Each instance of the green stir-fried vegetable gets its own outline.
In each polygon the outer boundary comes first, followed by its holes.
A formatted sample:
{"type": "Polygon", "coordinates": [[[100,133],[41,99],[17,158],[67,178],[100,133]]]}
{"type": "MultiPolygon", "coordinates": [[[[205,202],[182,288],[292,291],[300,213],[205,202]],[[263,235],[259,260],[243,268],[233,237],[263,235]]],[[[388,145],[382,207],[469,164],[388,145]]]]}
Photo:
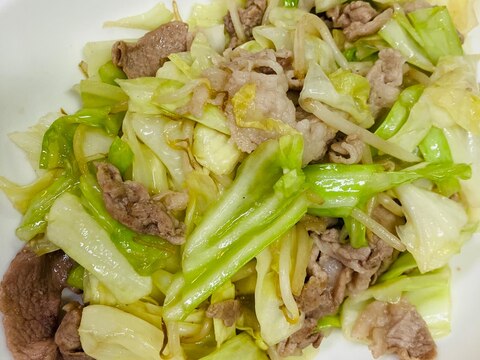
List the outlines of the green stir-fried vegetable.
{"type": "Polygon", "coordinates": [[[423,2],[319,0],[313,1],[216,1],[192,6],[187,36],[162,32],[168,26],[183,26],[175,2],[171,12],[161,3],[146,13],[105,24],[151,31],[139,40],[87,43],[81,67],[86,76],[77,87],[82,106],[74,114],[62,114],[48,126],[42,125],[11,137],[25,149],[40,177],[29,186],[20,186],[2,177],[0,187],[23,217],[15,233],[39,256],[61,250],[74,261],[66,282],[81,293],[83,312],[78,329],[82,352],[96,359],[278,359],[307,352],[332,331],[340,328],[349,340],[367,342],[375,356],[417,347],[414,336],[398,345],[378,347],[378,341],[388,343],[388,327],[403,314],[423,336],[430,355],[436,352],[433,339],[450,333],[450,261],[477,229],[480,216],[480,94],[476,76],[476,58],[464,53],[458,20],[446,6],[427,6],[423,2]],[[386,310],[361,323],[375,306],[386,310]],[[41,147],[34,149],[29,143],[34,136],[41,147]],[[158,63],[153,72],[146,73],[152,63],[158,63]]]}

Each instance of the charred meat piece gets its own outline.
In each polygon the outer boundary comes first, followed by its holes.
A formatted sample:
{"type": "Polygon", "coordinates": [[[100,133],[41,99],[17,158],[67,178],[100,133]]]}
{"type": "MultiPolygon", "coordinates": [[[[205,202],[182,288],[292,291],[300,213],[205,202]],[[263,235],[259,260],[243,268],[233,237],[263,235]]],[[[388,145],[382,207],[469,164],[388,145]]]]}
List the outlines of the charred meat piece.
{"type": "Polygon", "coordinates": [[[403,300],[397,303],[389,303],[378,301],[374,301],[365,308],[358,318],[352,332],[352,336],[363,341],[367,341],[374,357],[376,358],[382,355],[391,353],[399,356],[400,360],[430,360],[436,358],[436,346],[425,322],[414,307],[407,300],[403,300]]]}
{"type": "MultiPolygon", "coordinates": [[[[101,189],[102,189],[104,202],[107,210],[113,218],[128,227],[140,233],[154,235],[161,237],[176,245],[182,244],[185,240],[185,225],[176,219],[171,213],[165,204],[159,199],[150,196],[147,189],[142,184],[132,181],[123,181],[119,170],[111,164],[105,162],[97,164],[97,179],[101,189]]],[[[169,194],[170,201],[172,194],[169,194]]],[[[179,194],[179,196],[184,196],[184,194],[179,194]]]]}
{"type": "Polygon", "coordinates": [[[182,22],[174,21],[162,25],[156,29],[147,33],[135,43],[131,44],[124,41],[119,41],[114,44],[112,48],[112,60],[115,65],[123,69],[128,78],[133,78],[154,76],[159,68],[167,61],[167,57],[173,53],[183,52],[187,50],[188,25],[182,22]]]}
{"type": "Polygon", "coordinates": [[[60,311],[62,290],[66,287],[66,279],[69,271],[73,264],[69,257],[60,251],[39,256],[25,247],[15,257],[7,271],[0,286],[0,311],[5,315],[3,320],[8,348],[16,360],[40,360],[57,359],[59,354],[54,338],[58,323],[58,318],[60,311]]]}

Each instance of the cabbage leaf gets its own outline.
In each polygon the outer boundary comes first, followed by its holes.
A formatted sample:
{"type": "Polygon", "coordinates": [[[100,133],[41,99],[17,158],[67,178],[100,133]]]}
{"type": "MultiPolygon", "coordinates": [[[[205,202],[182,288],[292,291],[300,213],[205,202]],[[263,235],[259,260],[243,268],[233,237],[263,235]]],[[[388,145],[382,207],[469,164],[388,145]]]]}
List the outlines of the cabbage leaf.
{"type": "Polygon", "coordinates": [[[395,189],[407,220],[406,224],[397,227],[397,233],[400,239],[414,257],[422,274],[445,266],[454,254],[459,252],[464,242],[471,236],[471,232],[467,231],[468,216],[463,206],[455,201],[426,189],[421,188],[411,184],[405,184],[395,189]]]}
{"type": "Polygon", "coordinates": [[[234,169],[240,159],[242,154],[234,142],[230,140],[230,137],[215,130],[200,124],[195,125],[193,141],[192,152],[196,160],[203,166],[214,173],[219,175],[230,174],[234,169]]]}
{"type": "Polygon", "coordinates": [[[148,11],[144,13],[132,16],[127,17],[112,21],[106,21],[103,26],[110,27],[120,27],[140,29],[147,30],[153,30],[166,23],[170,22],[173,18],[173,13],[168,9],[167,9],[163,3],[159,2],[152,8],[148,11]]]}
{"type": "Polygon", "coordinates": [[[224,343],[221,347],[213,352],[206,356],[201,358],[203,360],[229,360],[235,357],[237,357],[240,353],[243,360],[268,360],[268,358],[264,351],[259,348],[252,339],[247,333],[243,332],[224,343]]]}
{"type": "Polygon", "coordinates": [[[405,183],[410,183],[416,180],[425,178],[435,182],[440,182],[450,178],[457,178],[468,179],[471,173],[470,166],[463,164],[439,163],[426,164],[422,166],[398,171],[385,171],[381,165],[375,164],[354,165],[336,164],[319,164],[309,165],[304,168],[306,183],[310,185],[310,190],[318,197],[319,201],[312,201],[308,212],[320,216],[329,216],[342,217],[350,215],[354,207],[363,205],[374,195],[405,183]]]}
{"type": "Polygon", "coordinates": [[[186,176],[192,169],[189,160],[187,152],[175,144],[174,139],[168,139],[169,132],[173,132],[177,126],[181,126],[181,123],[162,116],[143,116],[139,114],[132,113],[128,113],[125,122],[130,122],[133,129],[138,137],[144,144],[150,148],[166,167],[171,178],[175,189],[180,191],[183,187],[185,182],[186,176]]]}
{"type": "Polygon", "coordinates": [[[49,213],[48,225],[46,233],[50,241],[61,248],[68,255],[87,270],[98,278],[115,297],[120,303],[130,303],[150,294],[152,287],[151,277],[139,276],[110,239],[108,234],[87,212],[82,206],[79,198],[66,192],[54,202],[49,213]]]}
{"type": "Polygon", "coordinates": [[[278,274],[271,269],[272,257],[271,251],[268,247],[256,256],[257,262],[256,268],[257,274],[257,281],[255,291],[255,312],[260,325],[261,336],[267,345],[272,346],[284,340],[301,328],[303,325],[303,315],[295,321],[291,323],[286,317],[282,308],[284,304],[281,297],[278,293],[279,281],[278,274]]]}
{"type": "Polygon", "coordinates": [[[164,335],[162,330],[146,321],[129,313],[113,307],[102,305],[90,305],[83,308],[82,317],[79,329],[80,340],[85,353],[97,359],[108,360],[128,359],[135,360],[161,360],[160,353],[163,347],[164,335]]]}
{"type": "Polygon", "coordinates": [[[365,95],[369,95],[370,87],[368,81],[363,77],[344,70],[341,70],[331,78],[327,76],[319,64],[311,64],[307,73],[301,95],[301,99],[310,99],[319,101],[329,106],[335,110],[345,112],[350,117],[352,121],[365,128],[369,128],[374,122],[373,116],[369,108],[365,103],[365,95]]]}
{"type": "Polygon", "coordinates": [[[464,179],[460,181],[461,187],[461,197],[463,201],[468,207],[469,220],[473,223],[478,223],[480,220],[480,193],[478,190],[478,184],[480,184],[480,136],[468,132],[459,126],[452,126],[454,127],[444,128],[443,132],[448,143],[452,157],[454,162],[463,162],[471,164],[472,171],[472,175],[470,179],[464,179]]]}

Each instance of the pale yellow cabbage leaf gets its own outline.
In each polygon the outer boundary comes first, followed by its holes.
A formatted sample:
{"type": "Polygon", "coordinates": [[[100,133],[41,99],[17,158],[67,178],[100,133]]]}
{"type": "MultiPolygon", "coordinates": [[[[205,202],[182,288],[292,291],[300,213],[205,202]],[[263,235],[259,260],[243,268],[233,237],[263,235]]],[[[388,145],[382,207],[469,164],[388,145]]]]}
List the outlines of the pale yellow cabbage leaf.
{"type": "Polygon", "coordinates": [[[433,5],[438,5],[447,6],[453,21],[455,25],[459,32],[465,35],[476,26],[478,25],[478,11],[480,8],[480,0],[429,0],[427,1],[433,5]]]}

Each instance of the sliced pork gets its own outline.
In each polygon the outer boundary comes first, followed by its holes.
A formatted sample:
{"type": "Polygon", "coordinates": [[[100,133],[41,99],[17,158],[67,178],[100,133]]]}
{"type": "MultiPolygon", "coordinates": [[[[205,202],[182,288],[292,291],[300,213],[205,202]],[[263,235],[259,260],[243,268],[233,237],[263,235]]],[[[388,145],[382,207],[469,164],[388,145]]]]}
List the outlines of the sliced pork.
{"type": "Polygon", "coordinates": [[[400,93],[403,80],[403,67],[406,61],[399,51],[394,49],[382,49],[379,53],[379,58],[375,63],[366,76],[369,81],[371,88],[369,99],[369,103],[374,114],[378,113],[378,111],[384,108],[389,108],[394,104],[400,93]]]}
{"type": "Polygon", "coordinates": [[[312,114],[306,113],[298,107],[296,113],[297,122],[295,126],[298,131],[303,135],[304,140],[303,165],[307,165],[311,162],[319,161],[325,156],[328,146],[335,137],[337,132],[336,130],[328,126],[323,122],[312,114]]]}
{"type": "Polygon", "coordinates": [[[206,316],[210,318],[214,318],[222,320],[225,326],[229,327],[234,325],[236,321],[241,315],[241,305],[239,300],[230,299],[210,304],[206,312],[206,316]]]}
{"type": "MultiPolygon", "coordinates": [[[[137,182],[131,181],[123,181],[120,173],[118,169],[109,163],[103,162],[97,165],[97,179],[103,194],[103,197],[107,211],[111,214],[113,218],[130,228],[140,233],[154,235],[161,237],[176,245],[182,244],[185,240],[185,225],[174,217],[162,200],[151,196],[145,186],[137,182]]],[[[186,202],[182,198],[182,203],[186,206],[186,202]]],[[[166,199],[171,199],[171,193],[166,199]]]]}
{"type": "Polygon", "coordinates": [[[124,41],[119,41],[114,44],[112,48],[112,60],[114,64],[123,69],[128,78],[133,78],[155,76],[157,71],[167,60],[169,55],[173,53],[183,52],[187,50],[188,29],[188,25],[182,22],[174,21],[162,25],[156,29],[147,33],[135,43],[128,43],[124,41]]]}
{"type": "Polygon", "coordinates": [[[431,360],[436,358],[436,346],[432,337],[424,320],[417,311],[414,306],[404,299],[397,303],[390,303],[378,301],[374,301],[366,307],[358,318],[355,324],[352,332],[352,336],[362,341],[367,341],[374,357],[377,358],[385,354],[396,354],[400,360],[431,360]]]}
{"type": "MultiPolygon", "coordinates": [[[[299,308],[305,316],[305,323],[302,328],[277,346],[277,352],[283,356],[299,354],[300,350],[311,344],[317,347],[320,343],[323,335],[317,331],[316,326],[312,327],[312,323],[316,324],[323,316],[336,314],[345,298],[350,295],[355,294],[366,289],[376,281],[377,277],[387,269],[398,256],[399,253],[374,234],[368,234],[369,243],[367,247],[353,248],[348,242],[342,241],[335,219],[307,217],[306,222],[313,225],[309,227],[309,233],[314,241],[309,263],[307,267],[307,275],[304,286],[296,301],[299,308]]],[[[403,218],[398,217],[379,205],[372,211],[372,217],[393,233],[395,233],[395,227],[404,222],[403,218]]]]}
{"type": "Polygon", "coordinates": [[[16,360],[55,360],[60,356],[54,337],[58,324],[58,319],[60,312],[62,291],[66,286],[66,281],[68,273],[73,264],[69,257],[60,251],[39,256],[25,246],[16,256],[10,265],[0,285],[0,310],[4,315],[3,323],[8,347],[16,360]]]}
{"type": "Polygon", "coordinates": [[[64,360],[92,360],[94,359],[84,353],[81,344],[78,329],[80,325],[82,313],[82,306],[76,302],[72,302],[65,305],[64,309],[66,312],[55,334],[54,340],[64,360]]]}
{"type": "Polygon", "coordinates": [[[238,9],[238,16],[241,24],[244,37],[243,41],[239,38],[232,20],[231,14],[229,12],[224,18],[224,22],[225,28],[231,38],[230,45],[231,49],[241,44],[245,41],[252,40],[252,31],[255,26],[261,25],[265,11],[267,7],[267,0],[247,0],[246,7],[243,9],[238,9]]]}
{"type": "Polygon", "coordinates": [[[318,348],[323,338],[323,334],[315,330],[317,325],[315,319],[306,319],[303,327],[288,338],[280,343],[278,345],[276,350],[279,355],[283,357],[301,355],[302,349],[312,345],[316,348],[318,348]]]}
{"type": "Polygon", "coordinates": [[[393,14],[393,10],[388,8],[379,14],[368,2],[362,1],[354,1],[342,7],[339,6],[329,11],[327,14],[332,18],[334,27],[343,29],[343,33],[348,41],[353,42],[361,37],[375,34],[386,24],[393,14]]]}
{"type": "Polygon", "coordinates": [[[295,106],[287,95],[289,84],[282,65],[278,63],[276,53],[270,49],[263,50],[254,54],[239,48],[227,53],[220,70],[210,71],[205,74],[213,85],[214,89],[223,90],[228,96],[225,108],[232,139],[243,152],[251,153],[261,143],[269,139],[277,138],[283,134],[293,131],[296,125],[295,106]],[[235,113],[235,109],[232,102],[235,96],[245,85],[254,85],[255,96],[251,104],[243,104],[247,113],[241,120],[235,113]],[[265,73],[266,68],[270,68],[269,73],[265,73]]]}

